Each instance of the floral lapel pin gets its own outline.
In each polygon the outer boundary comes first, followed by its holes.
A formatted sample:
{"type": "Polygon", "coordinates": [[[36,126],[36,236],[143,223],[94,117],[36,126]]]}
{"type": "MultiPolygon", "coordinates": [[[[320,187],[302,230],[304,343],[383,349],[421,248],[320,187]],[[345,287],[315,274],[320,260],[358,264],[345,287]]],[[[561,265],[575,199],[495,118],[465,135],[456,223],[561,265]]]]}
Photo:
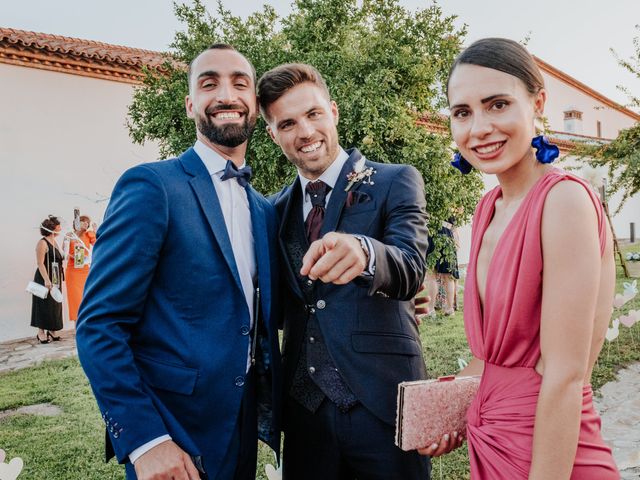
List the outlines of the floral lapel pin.
{"type": "Polygon", "coordinates": [[[347,179],[348,183],[345,188],[345,192],[349,192],[353,187],[359,184],[369,185],[373,185],[376,183],[371,178],[377,171],[371,167],[364,168],[364,162],[360,163],[360,162],[355,166],[354,170],[347,175],[347,179]]]}

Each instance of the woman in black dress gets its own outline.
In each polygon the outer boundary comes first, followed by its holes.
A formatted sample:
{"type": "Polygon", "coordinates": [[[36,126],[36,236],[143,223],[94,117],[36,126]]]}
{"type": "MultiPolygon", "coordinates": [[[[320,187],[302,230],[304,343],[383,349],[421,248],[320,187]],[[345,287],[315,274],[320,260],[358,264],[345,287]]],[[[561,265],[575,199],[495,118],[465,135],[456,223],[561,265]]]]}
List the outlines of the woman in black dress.
{"type": "MultiPolygon", "coordinates": [[[[40,225],[40,232],[43,238],[39,240],[36,246],[36,253],[37,267],[33,281],[44,286],[51,290],[54,286],[61,290],[61,286],[64,277],[63,266],[63,255],[56,243],[55,238],[59,235],[61,228],[59,220],[54,216],[49,215],[40,225]]],[[[61,339],[54,334],[63,328],[62,304],[53,299],[50,293],[45,299],[32,295],[31,326],[38,328],[37,339],[40,343],[48,343],[52,340],[56,341],[61,339]]]]}

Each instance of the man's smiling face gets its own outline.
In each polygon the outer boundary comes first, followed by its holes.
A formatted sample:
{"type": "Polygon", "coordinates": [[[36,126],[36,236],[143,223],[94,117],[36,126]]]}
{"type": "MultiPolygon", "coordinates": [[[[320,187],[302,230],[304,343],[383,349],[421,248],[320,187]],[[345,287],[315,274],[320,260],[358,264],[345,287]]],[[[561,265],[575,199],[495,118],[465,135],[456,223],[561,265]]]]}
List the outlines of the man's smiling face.
{"type": "Polygon", "coordinates": [[[189,88],[190,92],[186,99],[187,117],[195,119],[199,138],[203,137],[214,145],[234,148],[248,140],[255,127],[257,115],[257,105],[255,93],[255,83],[253,70],[246,58],[236,51],[225,49],[210,49],[199,55],[192,63],[189,88]]]}
{"type": "Polygon", "coordinates": [[[325,91],[313,83],[305,82],[290,89],[267,108],[267,114],[268,130],[272,138],[281,148],[286,157],[295,165],[303,176],[311,180],[315,180],[331,165],[338,155],[339,149],[337,128],[338,118],[338,109],[336,103],[331,101],[325,91]]]}

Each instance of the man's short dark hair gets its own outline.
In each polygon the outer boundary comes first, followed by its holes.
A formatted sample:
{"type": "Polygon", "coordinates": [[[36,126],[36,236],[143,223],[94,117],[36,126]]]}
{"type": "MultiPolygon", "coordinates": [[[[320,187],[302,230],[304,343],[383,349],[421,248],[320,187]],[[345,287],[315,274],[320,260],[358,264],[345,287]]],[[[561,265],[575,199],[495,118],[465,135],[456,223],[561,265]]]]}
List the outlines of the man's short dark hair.
{"type": "Polygon", "coordinates": [[[257,75],[254,67],[252,63],[246,57],[233,46],[229,44],[223,43],[214,43],[201,52],[192,59],[188,66],[188,81],[189,89],[191,88],[191,84],[192,68],[193,64],[198,57],[203,53],[210,50],[230,50],[238,53],[244,57],[250,65],[252,74],[252,79],[255,86],[257,79],[257,75]]]}
{"type": "Polygon", "coordinates": [[[290,89],[302,83],[312,83],[324,91],[329,99],[331,97],[325,81],[317,69],[310,65],[301,63],[292,63],[290,64],[284,64],[274,68],[263,74],[258,82],[257,90],[260,110],[264,118],[268,120],[269,116],[266,112],[270,105],[274,103],[290,89]]]}

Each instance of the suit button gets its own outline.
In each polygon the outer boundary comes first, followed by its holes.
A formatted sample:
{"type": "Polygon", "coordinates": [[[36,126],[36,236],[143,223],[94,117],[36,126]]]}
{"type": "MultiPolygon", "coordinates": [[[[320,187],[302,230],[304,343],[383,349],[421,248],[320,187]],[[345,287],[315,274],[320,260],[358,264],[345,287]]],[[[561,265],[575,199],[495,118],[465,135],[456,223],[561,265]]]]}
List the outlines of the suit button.
{"type": "Polygon", "coordinates": [[[309,311],[311,314],[315,314],[316,311],[315,308],[314,309],[313,307],[309,309],[309,311]]]}
{"type": "Polygon", "coordinates": [[[113,437],[117,439],[119,437],[119,433],[118,432],[114,432],[113,435],[113,437]]]}
{"type": "Polygon", "coordinates": [[[313,281],[310,279],[309,278],[306,282],[307,286],[311,286],[313,285],[313,281]]]}
{"type": "Polygon", "coordinates": [[[240,330],[240,333],[244,336],[245,336],[249,334],[250,330],[249,326],[245,325],[243,325],[240,330]]]}
{"type": "Polygon", "coordinates": [[[315,336],[314,338],[313,336],[309,338],[309,343],[314,344],[315,342],[315,336]]]}
{"type": "Polygon", "coordinates": [[[243,376],[237,376],[235,379],[235,384],[237,387],[241,387],[244,385],[245,381],[243,376]]]}
{"type": "Polygon", "coordinates": [[[311,366],[308,370],[310,374],[314,374],[316,370],[315,367],[311,366]]]}
{"type": "Polygon", "coordinates": [[[323,299],[317,301],[316,306],[317,308],[322,310],[323,309],[326,307],[326,303],[323,299]]]}

